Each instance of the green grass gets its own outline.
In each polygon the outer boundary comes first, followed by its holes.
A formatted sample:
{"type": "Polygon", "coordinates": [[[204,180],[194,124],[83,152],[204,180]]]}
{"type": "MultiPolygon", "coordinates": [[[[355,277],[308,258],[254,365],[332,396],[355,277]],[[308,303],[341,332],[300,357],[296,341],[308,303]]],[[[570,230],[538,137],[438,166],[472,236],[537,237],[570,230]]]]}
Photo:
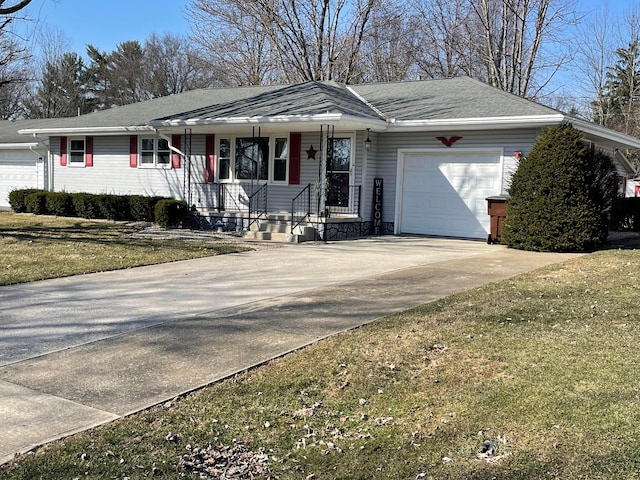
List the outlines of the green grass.
{"type": "Polygon", "coordinates": [[[251,450],[267,452],[274,478],[287,479],[625,479],[638,478],[640,470],[640,301],[640,251],[611,249],[437,301],[328,339],[181,398],[127,418],[56,442],[0,468],[0,478],[36,479],[83,478],[199,478],[182,466],[180,459],[196,447],[243,444],[251,450]],[[495,454],[483,460],[477,454],[484,441],[493,441],[495,454]]]}
{"type": "Polygon", "coordinates": [[[5,285],[65,276],[126,268],[202,257],[247,250],[247,248],[237,245],[165,240],[135,239],[127,235],[136,232],[135,228],[121,223],[103,222],[57,217],[19,215],[0,211],[0,285],[5,285]]]}

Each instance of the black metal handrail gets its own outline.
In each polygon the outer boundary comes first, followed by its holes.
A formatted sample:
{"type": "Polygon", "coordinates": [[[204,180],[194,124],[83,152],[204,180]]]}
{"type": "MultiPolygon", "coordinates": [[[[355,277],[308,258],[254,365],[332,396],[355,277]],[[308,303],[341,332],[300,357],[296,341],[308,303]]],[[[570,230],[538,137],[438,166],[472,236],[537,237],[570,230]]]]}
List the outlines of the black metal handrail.
{"type": "Polygon", "coordinates": [[[294,197],[292,201],[291,218],[291,234],[293,234],[296,227],[297,227],[309,217],[311,213],[311,184],[308,184],[305,188],[294,197]]]}
{"type": "Polygon", "coordinates": [[[267,217],[267,183],[258,188],[254,193],[250,195],[248,204],[249,208],[249,222],[247,228],[250,228],[252,224],[259,220],[263,215],[267,217]]]}

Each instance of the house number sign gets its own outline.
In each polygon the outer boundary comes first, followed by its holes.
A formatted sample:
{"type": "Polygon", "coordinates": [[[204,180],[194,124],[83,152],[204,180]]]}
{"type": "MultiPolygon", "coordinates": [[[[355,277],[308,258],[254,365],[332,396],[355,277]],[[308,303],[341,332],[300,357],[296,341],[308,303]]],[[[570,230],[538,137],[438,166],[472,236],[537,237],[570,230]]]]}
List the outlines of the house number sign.
{"type": "Polygon", "coordinates": [[[383,190],[383,178],[375,178],[374,181],[373,204],[373,234],[378,235],[382,234],[382,212],[383,190]]]}

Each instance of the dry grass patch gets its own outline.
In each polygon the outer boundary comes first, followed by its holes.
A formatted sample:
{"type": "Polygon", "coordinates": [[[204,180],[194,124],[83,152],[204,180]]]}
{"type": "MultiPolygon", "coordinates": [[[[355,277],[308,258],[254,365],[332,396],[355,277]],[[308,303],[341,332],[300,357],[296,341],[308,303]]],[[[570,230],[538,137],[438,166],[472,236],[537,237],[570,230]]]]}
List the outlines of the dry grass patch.
{"type": "Polygon", "coordinates": [[[4,285],[65,276],[126,268],[202,257],[247,250],[247,248],[236,245],[165,240],[135,239],[129,236],[137,230],[134,226],[113,222],[15,214],[0,211],[0,285],[4,285]]]}
{"type": "Polygon", "coordinates": [[[640,469],[640,372],[640,322],[638,284],[640,277],[640,251],[605,251],[428,304],[331,338],[200,391],[117,422],[58,442],[0,469],[1,478],[204,478],[184,467],[195,448],[246,446],[247,451],[268,455],[270,473],[257,478],[303,479],[467,479],[636,478],[640,469]]]}

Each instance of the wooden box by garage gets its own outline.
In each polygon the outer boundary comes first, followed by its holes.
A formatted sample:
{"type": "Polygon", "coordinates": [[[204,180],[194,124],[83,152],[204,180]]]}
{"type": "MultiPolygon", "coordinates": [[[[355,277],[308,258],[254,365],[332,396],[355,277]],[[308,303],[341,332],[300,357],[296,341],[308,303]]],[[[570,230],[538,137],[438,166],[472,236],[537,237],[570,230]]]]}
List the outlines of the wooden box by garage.
{"type": "Polygon", "coordinates": [[[500,239],[502,231],[502,227],[506,216],[506,211],[508,199],[508,196],[494,196],[486,198],[488,205],[488,213],[490,217],[490,233],[487,240],[488,244],[496,243],[500,243],[500,239]]]}

